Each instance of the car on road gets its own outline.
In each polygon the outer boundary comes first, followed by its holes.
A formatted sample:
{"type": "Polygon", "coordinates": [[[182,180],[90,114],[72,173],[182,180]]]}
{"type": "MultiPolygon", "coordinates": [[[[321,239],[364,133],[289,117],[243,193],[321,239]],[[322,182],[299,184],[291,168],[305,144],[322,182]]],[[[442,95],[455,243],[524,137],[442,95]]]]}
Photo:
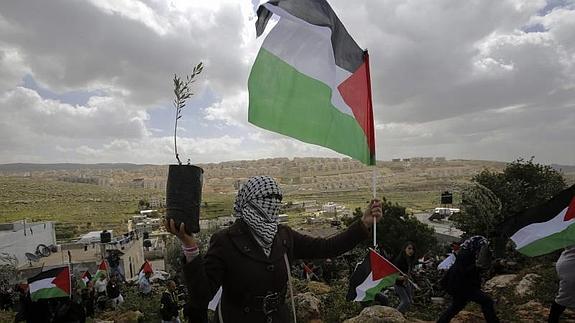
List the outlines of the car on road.
{"type": "Polygon", "coordinates": [[[442,220],[447,219],[454,214],[459,213],[461,209],[455,208],[436,207],[433,212],[428,219],[430,221],[438,221],[442,220]]]}

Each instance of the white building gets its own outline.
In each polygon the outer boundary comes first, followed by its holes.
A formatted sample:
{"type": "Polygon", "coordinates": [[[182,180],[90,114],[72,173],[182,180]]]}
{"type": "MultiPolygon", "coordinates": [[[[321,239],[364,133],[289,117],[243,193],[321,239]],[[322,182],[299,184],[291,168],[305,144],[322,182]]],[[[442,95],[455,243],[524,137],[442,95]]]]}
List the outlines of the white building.
{"type": "Polygon", "coordinates": [[[36,222],[32,223],[20,222],[8,223],[0,224],[0,253],[4,258],[8,257],[17,260],[17,265],[22,265],[27,263],[26,253],[30,253],[34,254],[38,245],[43,244],[47,246],[56,245],[55,227],[54,222],[36,222]]]}

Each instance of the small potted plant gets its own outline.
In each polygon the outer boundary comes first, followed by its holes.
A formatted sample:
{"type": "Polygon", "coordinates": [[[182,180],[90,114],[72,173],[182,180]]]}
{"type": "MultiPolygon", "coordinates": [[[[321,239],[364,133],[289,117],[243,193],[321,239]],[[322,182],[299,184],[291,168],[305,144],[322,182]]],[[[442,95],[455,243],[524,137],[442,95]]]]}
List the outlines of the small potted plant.
{"type": "Polygon", "coordinates": [[[177,129],[178,121],[182,116],[182,111],[186,104],[186,100],[192,97],[191,86],[195,79],[203,71],[203,65],[201,62],[193,68],[192,74],[188,75],[183,79],[175,74],[173,80],[175,97],[173,102],[175,110],[174,141],[174,150],[177,163],[169,165],[169,169],[166,190],[166,219],[173,219],[178,227],[183,222],[188,233],[195,233],[199,232],[199,221],[203,176],[203,169],[197,166],[190,164],[190,159],[188,159],[186,164],[182,164],[177,148],[177,129]]]}

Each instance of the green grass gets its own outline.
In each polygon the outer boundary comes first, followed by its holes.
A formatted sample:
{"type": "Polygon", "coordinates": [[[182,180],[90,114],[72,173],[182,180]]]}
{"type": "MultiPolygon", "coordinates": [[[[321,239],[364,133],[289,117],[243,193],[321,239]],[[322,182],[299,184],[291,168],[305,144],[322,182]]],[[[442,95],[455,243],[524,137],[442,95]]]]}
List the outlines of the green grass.
{"type": "MultiPolygon", "coordinates": [[[[0,177],[0,222],[11,222],[25,219],[29,221],[56,221],[57,239],[67,240],[92,230],[111,229],[121,233],[127,230],[127,220],[138,212],[138,203],[141,199],[148,200],[152,197],[161,197],[165,195],[165,191],[148,189],[123,187],[119,188],[32,178],[0,177]]],[[[411,212],[420,212],[435,207],[439,194],[439,190],[430,190],[428,185],[416,183],[410,188],[405,185],[386,187],[384,192],[378,191],[378,197],[382,196],[407,208],[411,212]]],[[[358,207],[364,207],[371,198],[371,191],[367,188],[362,190],[339,192],[287,193],[283,201],[316,200],[320,205],[329,201],[342,204],[352,210],[358,207]]],[[[202,196],[202,218],[207,219],[232,214],[235,194],[207,193],[202,196]]]]}

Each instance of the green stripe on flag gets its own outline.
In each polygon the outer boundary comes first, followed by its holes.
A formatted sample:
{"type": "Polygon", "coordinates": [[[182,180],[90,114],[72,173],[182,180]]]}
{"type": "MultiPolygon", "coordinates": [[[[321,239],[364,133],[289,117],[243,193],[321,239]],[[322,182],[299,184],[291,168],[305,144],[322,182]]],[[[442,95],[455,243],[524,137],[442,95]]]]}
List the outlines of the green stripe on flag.
{"type": "Polygon", "coordinates": [[[517,250],[525,255],[532,257],[546,254],[554,251],[574,244],[575,242],[575,224],[572,224],[562,231],[558,232],[535,241],[517,250]]]}
{"type": "Polygon", "coordinates": [[[35,292],[31,293],[30,296],[32,301],[36,301],[40,299],[45,299],[63,297],[69,297],[69,294],[57,287],[54,287],[50,288],[46,288],[40,289],[35,292]]]}
{"type": "Polygon", "coordinates": [[[331,102],[331,90],[329,86],[300,72],[265,49],[261,48],[254,64],[248,81],[249,95],[249,109],[248,118],[250,122],[263,128],[295,138],[305,142],[315,144],[329,148],[358,160],[366,164],[370,164],[370,154],[365,133],[353,116],[340,112],[331,102]]]}
{"type": "Polygon", "coordinates": [[[363,301],[368,301],[373,300],[375,299],[375,295],[385,288],[394,285],[396,280],[399,276],[399,272],[394,274],[390,275],[383,278],[379,281],[377,285],[367,290],[364,298],[363,301]]]}

